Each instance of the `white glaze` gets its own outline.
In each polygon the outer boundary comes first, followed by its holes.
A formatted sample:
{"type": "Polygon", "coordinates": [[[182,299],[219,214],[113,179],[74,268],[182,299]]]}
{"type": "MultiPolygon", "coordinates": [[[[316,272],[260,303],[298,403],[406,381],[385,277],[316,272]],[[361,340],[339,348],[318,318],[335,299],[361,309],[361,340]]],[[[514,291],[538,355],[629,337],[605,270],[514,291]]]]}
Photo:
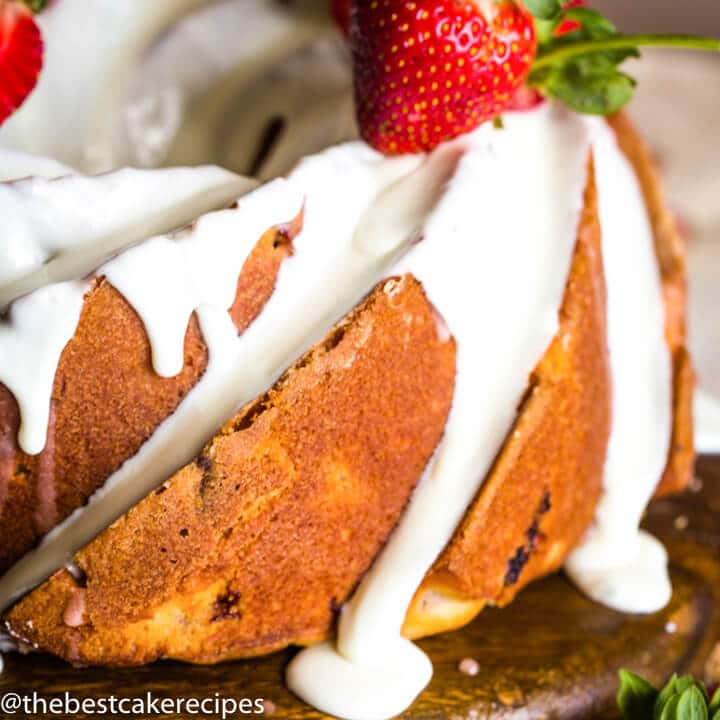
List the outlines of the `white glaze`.
{"type": "Polygon", "coordinates": [[[640,187],[632,167],[619,148],[612,132],[603,121],[594,125],[594,145],[599,196],[599,212],[603,233],[603,255],[607,293],[608,344],[612,383],[612,422],[604,478],[604,493],[597,511],[595,523],[580,546],[573,551],[566,563],[566,571],[576,584],[593,599],[621,611],[643,613],[660,610],[670,600],[671,592],[665,549],[653,538],[637,528],[666,464],[671,433],[672,381],[669,351],[665,341],[665,316],[652,230],[640,187]]]}
{"type": "Polygon", "coordinates": [[[16,643],[0,629],[0,674],[2,674],[4,667],[3,653],[15,652],[18,648],[16,643]]]}
{"type": "Polygon", "coordinates": [[[117,2],[106,0],[63,0],[49,5],[37,18],[45,44],[44,68],[36,88],[20,109],[9,118],[0,130],[0,145],[54,157],[81,170],[93,173],[114,169],[125,156],[123,104],[132,77],[138,70],[145,50],[160,33],[193,9],[209,4],[213,0],[172,0],[168,2],[149,2],[145,0],[124,0],[117,2]]]}
{"type": "Polygon", "coordinates": [[[503,132],[487,126],[473,135],[441,200],[431,208],[421,233],[425,238],[397,265],[398,272],[410,272],[422,281],[430,299],[441,312],[457,342],[457,377],[453,404],[443,440],[391,538],[343,612],[336,646],[325,644],[299,654],[287,669],[290,689],[321,710],[351,720],[384,720],[406,708],[425,687],[433,671],[419,649],[400,636],[406,612],[428,569],[446,545],[480,487],[513,422],[530,375],[558,330],[558,319],[582,211],[590,137],[586,123],[576,116],[548,107],[529,114],[508,116],[503,132]],[[502,348],[502,352],[488,352],[487,348],[502,348]]]}
{"type": "Polygon", "coordinates": [[[155,234],[173,230],[191,221],[200,214],[227,204],[253,187],[253,182],[217,167],[207,167],[148,171],[126,169],[95,177],[71,175],[57,179],[30,178],[0,185],[0,216],[4,218],[0,244],[0,308],[12,300],[43,285],[84,276],[114,253],[155,234]]]}
{"type": "Polygon", "coordinates": [[[27,454],[40,453],[45,445],[50,411],[50,401],[57,365],[62,351],[74,334],[89,283],[80,280],[46,286],[26,297],[20,299],[11,306],[7,320],[0,321],[0,380],[14,395],[19,406],[21,421],[18,438],[19,445],[27,454]]]}
{"type": "Polygon", "coordinates": [[[141,317],[150,340],[155,371],[161,376],[172,377],[181,372],[184,364],[184,340],[191,314],[206,305],[225,314],[234,302],[239,274],[245,261],[260,237],[276,223],[291,220],[301,212],[304,196],[296,187],[284,180],[276,180],[240,200],[238,207],[206,215],[189,228],[173,235],[153,238],[127,251],[98,270],[125,298],[141,317]]]}
{"type": "Polygon", "coordinates": [[[0,182],[4,182],[33,176],[51,179],[72,173],[69,167],[49,158],[18,151],[0,148],[0,182]]]}
{"type": "MultiPolygon", "coordinates": [[[[193,234],[202,235],[211,250],[202,261],[208,277],[203,282],[217,281],[221,289],[216,295],[208,288],[191,296],[218,304],[201,304],[196,310],[210,356],[205,374],[172,415],[157,430],[136,456],[128,460],[82,508],[47,535],[39,547],[22,558],[0,581],[0,612],[71,559],[71,555],[196,455],[211,436],[237,409],[267,389],[275,379],[357,302],[385,274],[396,258],[395,252],[378,255],[354,247],[354,235],[359,219],[376,196],[401,176],[413,171],[423,160],[414,156],[387,161],[361,143],[353,143],[305,160],[287,182],[283,181],[244,197],[238,210],[222,211],[199,221],[192,232],[181,237],[179,244],[193,248],[193,234]],[[237,241],[245,254],[253,247],[243,227],[248,218],[243,207],[257,206],[250,224],[264,229],[293,220],[305,201],[304,229],[294,242],[295,254],[282,264],[275,291],[260,316],[239,338],[227,310],[231,302],[228,244],[237,241]],[[259,219],[260,208],[268,214],[264,221],[259,219]]],[[[156,263],[152,286],[139,277],[123,279],[125,290],[149,326],[153,348],[161,345],[160,335],[153,332],[165,322],[177,326],[176,312],[187,320],[189,306],[184,303],[178,308],[158,301],[153,290],[159,281],[172,298],[181,298],[197,257],[194,252],[179,253],[169,240],[162,243],[146,243],[138,248],[131,265],[137,270],[144,261],[156,263]]],[[[176,350],[177,335],[166,338],[170,359],[176,350]]],[[[235,252],[233,273],[236,280],[243,258],[235,252]]],[[[125,263],[123,255],[104,268],[112,275],[112,263],[125,263]]]]}

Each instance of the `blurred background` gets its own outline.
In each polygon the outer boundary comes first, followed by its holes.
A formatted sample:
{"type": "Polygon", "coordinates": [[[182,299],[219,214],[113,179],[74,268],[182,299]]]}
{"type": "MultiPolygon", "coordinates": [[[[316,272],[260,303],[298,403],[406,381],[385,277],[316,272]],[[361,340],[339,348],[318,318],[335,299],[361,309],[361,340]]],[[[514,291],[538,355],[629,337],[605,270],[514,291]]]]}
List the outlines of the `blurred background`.
{"type": "MultiPolygon", "coordinates": [[[[145,166],[215,163],[243,173],[267,177],[286,172],[298,157],[355,135],[347,54],[327,15],[328,0],[173,0],[169,2],[85,0],[62,0],[39,16],[46,44],[46,65],[34,96],[0,130],[0,145],[52,157],[83,172],[98,172],[126,164],[145,166]]],[[[670,205],[675,209],[688,238],[691,273],[691,342],[703,387],[720,398],[720,162],[720,56],[680,51],[649,51],[627,68],[640,81],[636,99],[629,109],[654,150],[665,179],[670,205]]],[[[626,32],[704,33],[720,37],[720,0],[590,0],[626,32]]],[[[720,405],[716,425],[720,439],[720,405]]]]}
{"type": "Polygon", "coordinates": [[[708,33],[715,34],[720,33],[720,2],[716,0],[598,0],[591,4],[619,22],[625,32],[669,32],[708,33]]]}

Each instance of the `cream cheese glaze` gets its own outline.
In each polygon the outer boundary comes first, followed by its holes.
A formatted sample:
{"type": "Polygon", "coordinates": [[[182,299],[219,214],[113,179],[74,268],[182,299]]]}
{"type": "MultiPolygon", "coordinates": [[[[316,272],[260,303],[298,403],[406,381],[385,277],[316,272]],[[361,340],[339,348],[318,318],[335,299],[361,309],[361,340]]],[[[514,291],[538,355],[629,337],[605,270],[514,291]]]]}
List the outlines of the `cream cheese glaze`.
{"type": "Polygon", "coordinates": [[[645,613],[660,610],[670,600],[671,590],[665,550],[658,541],[638,529],[641,518],[667,462],[671,432],[672,384],[671,359],[664,335],[665,314],[652,230],[641,190],[633,169],[618,147],[613,133],[604,122],[596,122],[594,130],[594,144],[599,195],[599,212],[603,235],[603,256],[607,294],[608,345],[610,358],[612,423],[604,474],[604,494],[597,509],[595,525],[566,561],[566,572],[582,590],[595,600],[621,611],[645,613]]]}
{"type": "Polygon", "coordinates": [[[50,400],[59,358],[65,346],[73,336],[79,319],[85,293],[89,287],[88,281],[70,281],[46,286],[12,304],[9,310],[7,319],[0,321],[0,380],[13,394],[18,404],[21,420],[18,438],[19,446],[29,454],[38,454],[45,446],[50,413],[50,400]]]}
{"type": "MultiPolygon", "coordinates": [[[[529,375],[554,337],[582,209],[589,148],[595,146],[601,210],[610,260],[607,264],[611,352],[622,376],[613,382],[615,436],[631,424],[630,437],[637,443],[637,422],[653,425],[642,439],[645,454],[636,462],[626,449],[609,458],[604,503],[608,518],[622,512],[624,537],[636,540],[639,517],[664,465],[669,435],[670,399],[669,359],[662,339],[664,320],[656,263],[644,207],[636,180],[605,125],[546,105],[530,113],[507,116],[504,131],[486,126],[427,157],[382,158],[360,142],[341,146],[305,160],[287,181],[279,181],[243,198],[238,208],[207,216],[183,234],[153,239],[114,259],[101,270],[132,304],[146,323],[157,369],[169,373],[177,369],[182,336],[190,312],[196,310],[209,351],[208,371],[175,412],[85,507],[62,524],[0,580],[0,608],[4,608],[67,562],[74,552],[196,454],[210,435],[238,408],[271,385],[275,378],[382,278],[411,271],[420,280],[458,342],[456,394],[444,437],[396,531],[342,614],[337,644],[319,645],[300,654],[287,670],[290,688],[323,711],[354,720],[389,718],[409,705],[433,675],[430,660],[400,633],[406,611],[423,577],[454,532],[512,424],[529,375]],[[239,339],[227,312],[240,266],[263,230],[290,221],[304,205],[305,221],[292,257],[281,266],[275,292],[255,322],[239,339]],[[633,312],[651,327],[626,338],[621,310],[635,301],[633,312]],[[651,388],[634,396],[642,410],[615,399],[632,382],[644,384],[649,376],[651,388]],[[202,261],[206,277],[196,286],[188,269],[202,261]],[[637,290],[629,285],[627,274],[642,269],[637,290]],[[621,250],[639,240],[632,264],[621,250]],[[163,298],[152,293],[159,273],[163,298]],[[144,267],[153,267],[153,285],[144,276],[144,267]],[[503,353],[484,353],[487,347],[503,347],[503,353]],[[651,482],[651,462],[659,467],[651,482]],[[240,237],[237,249],[227,244],[240,237]]],[[[596,567],[579,551],[573,573],[583,588],[592,591],[583,578],[596,571],[611,584],[617,568],[596,567]]],[[[664,572],[665,559],[656,553],[655,578],[664,572]]],[[[637,546],[658,549],[645,538],[637,546]]]]}
{"type": "Polygon", "coordinates": [[[72,173],[72,169],[53,159],[18,151],[0,148],[0,182],[30,177],[55,178],[72,173]]]}
{"type": "Polygon", "coordinates": [[[227,204],[254,186],[252,181],[214,166],[150,171],[125,169],[94,177],[70,175],[54,179],[33,177],[0,184],[0,216],[4,217],[3,232],[0,236],[0,308],[16,298],[46,284],[84,276],[113,254],[153,235],[173,230],[190,222],[200,214],[227,204]]]}

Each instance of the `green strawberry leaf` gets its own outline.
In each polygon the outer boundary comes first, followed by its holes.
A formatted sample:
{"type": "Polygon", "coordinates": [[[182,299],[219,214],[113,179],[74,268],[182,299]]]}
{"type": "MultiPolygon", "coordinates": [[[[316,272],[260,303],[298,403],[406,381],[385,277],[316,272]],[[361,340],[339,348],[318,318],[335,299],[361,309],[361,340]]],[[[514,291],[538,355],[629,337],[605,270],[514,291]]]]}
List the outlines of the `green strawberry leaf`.
{"type": "Polygon", "coordinates": [[[626,720],[651,720],[653,716],[653,709],[658,692],[651,684],[639,676],[626,670],[619,670],[620,686],[617,697],[617,703],[626,720]]]}
{"type": "Polygon", "coordinates": [[[579,113],[606,115],[618,111],[628,103],[634,95],[635,81],[618,68],[628,58],[640,56],[638,46],[686,47],[701,50],[720,51],[720,40],[688,36],[662,35],[622,36],[613,23],[598,12],[584,7],[556,10],[561,0],[534,0],[527,6],[537,18],[536,27],[538,42],[538,53],[527,82],[548,97],[557,99],[579,113]],[[578,27],[567,32],[559,30],[568,20],[578,27]]]}
{"type": "Polygon", "coordinates": [[[678,679],[677,674],[675,673],[661,690],[656,699],[655,703],[653,716],[654,720],[659,720],[660,717],[665,706],[671,698],[677,694],[677,683],[678,679]]]}
{"type": "Polygon", "coordinates": [[[677,712],[680,698],[680,695],[673,695],[665,705],[660,716],[660,720],[679,720],[677,712]]]}
{"type": "Polygon", "coordinates": [[[548,77],[544,87],[550,95],[560,100],[571,109],[579,113],[597,115],[609,115],[619,110],[629,102],[633,95],[636,84],[632,78],[616,70],[595,71],[591,69],[585,69],[575,63],[560,69],[548,77]]]}
{"type": "Polygon", "coordinates": [[[718,688],[714,694],[712,700],[710,701],[709,708],[710,714],[713,715],[713,720],[715,720],[714,714],[720,712],[720,688],[718,688]]]}
{"type": "Polygon", "coordinates": [[[47,3],[47,0],[23,0],[25,4],[29,6],[33,13],[38,13],[42,11],[45,7],[47,3]]]}
{"type": "Polygon", "coordinates": [[[678,701],[676,714],[677,720],[708,720],[708,710],[706,698],[697,685],[693,684],[692,686],[687,688],[680,696],[678,701]]]}
{"type": "Polygon", "coordinates": [[[558,0],[525,0],[524,5],[534,17],[543,20],[552,20],[558,17],[562,11],[562,3],[558,0]]]}

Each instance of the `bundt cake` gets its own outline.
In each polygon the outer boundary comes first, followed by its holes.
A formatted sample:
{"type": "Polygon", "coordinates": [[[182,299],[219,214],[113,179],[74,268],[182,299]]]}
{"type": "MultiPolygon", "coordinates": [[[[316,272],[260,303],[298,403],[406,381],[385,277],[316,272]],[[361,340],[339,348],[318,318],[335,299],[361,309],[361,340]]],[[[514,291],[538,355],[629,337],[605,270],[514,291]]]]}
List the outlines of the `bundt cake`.
{"type": "MultiPolygon", "coordinates": [[[[418,88],[397,89],[409,77],[403,54],[395,70],[382,54],[390,29],[358,49],[376,3],[354,4],[351,38],[362,140],[341,144],[304,158],[289,175],[261,186],[216,168],[119,172],[91,178],[67,173],[57,164],[38,165],[38,177],[0,182],[2,216],[12,219],[0,238],[0,610],[6,636],[20,647],[49,652],[76,665],[130,666],[167,658],[202,664],[255,656],[293,645],[307,646],[287,667],[289,688],[324,712],[357,720],[383,720],[407,708],[433,675],[430,661],[411,640],[461,627],[488,605],[505,606],[527,583],[562,568],[589,597],[623,612],[659,611],[671,597],[666,552],[639,524],[650,498],[684,489],[691,476],[694,457],[691,406],[694,376],[686,345],[686,253],[664,201],[650,154],[625,115],[593,106],[591,119],[541,96],[558,97],[570,107],[610,100],[605,91],[577,99],[578,88],[551,71],[532,16],[517,2],[492,5],[493,37],[480,79],[464,110],[438,110],[442,93],[413,65],[418,88]],[[406,108],[407,94],[429,88],[439,95],[406,108]]],[[[559,2],[524,3],[541,14],[557,3],[555,38],[581,31],[594,15],[564,15],[559,2]]],[[[468,82],[461,51],[457,64],[447,63],[445,89],[468,82]]],[[[480,7],[468,2],[458,27],[475,32],[480,7]]],[[[441,18],[437,36],[449,37],[453,28],[441,18]]],[[[629,53],[610,54],[610,73],[629,53]]]]}
{"type": "MultiPolygon", "coordinates": [[[[23,416],[9,387],[2,388],[2,544],[5,573],[0,588],[7,629],[16,639],[79,664],[128,665],[169,657],[205,664],[325,639],[341,606],[352,598],[341,623],[363,629],[348,642],[362,645],[391,630],[415,637],[460,627],[487,604],[507,604],[525,583],[559,568],[593,523],[599,500],[610,506],[609,518],[598,515],[596,529],[621,542],[627,561],[644,505],[656,490],[675,490],[687,483],[693,454],[689,412],[693,376],[684,347],[684,253],[662,201],[647,151],[623,115],[604,125],[551,106],[506,117],[504,130],[487,126],[424,157],[384,158],[357,142],[306,159],[290,176],[243,196],[234,207],[204,216],[186,230],[146,241],[111,260],[69,293],[80,300],[76,324],[54,370],[47,443],[36,457],[23,452],[17,439],[23,416]],[[608,482],[606,454],[615,434],[618,375],[631,379],[632,358],[643,373],[653,373],[652,397],[621,404],[629,422],[651,421],[652,440],[623,448],[615,483],[608,482]],[[632,460],[637,501],[625,526],[611,525],[631,496],[623,464],[632,460]],[[647,325],[636,337],[613,338],[612,329],[620,315],[647,325]],[[542,201],[514,216],[515,197],[541,187],[542,201]],[[64,519],[36,549],[17,561],[42,535],[64,519]],[[203,447],[209,435],[240,406],[239,412],[203,447]],[[408,210],[390,217],[390,206],[408,210]]],[[[613,604],[662,605],[668,599],[664,561],[653,567],[660,592],[641,600],[612,597],[612,566],[593,563],[594,534],[571,557],[570,572],[587,591],[613,604]]],[[[21,362],[12,342],[34,313],[46,330],[53,324],[44,287],[12,304],[2,332],[5,365],[21,362]]],[[[69,301],[58,293],[50,304],[64,311],[69,301]]],[[[293,686],[307,675],[292,665],[293,686]]]]}

